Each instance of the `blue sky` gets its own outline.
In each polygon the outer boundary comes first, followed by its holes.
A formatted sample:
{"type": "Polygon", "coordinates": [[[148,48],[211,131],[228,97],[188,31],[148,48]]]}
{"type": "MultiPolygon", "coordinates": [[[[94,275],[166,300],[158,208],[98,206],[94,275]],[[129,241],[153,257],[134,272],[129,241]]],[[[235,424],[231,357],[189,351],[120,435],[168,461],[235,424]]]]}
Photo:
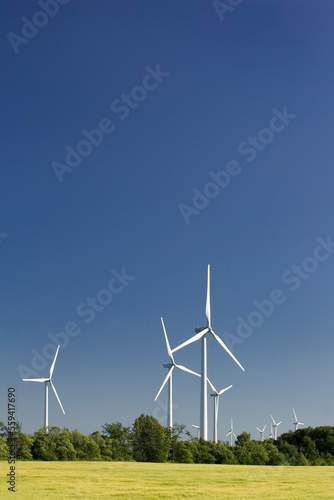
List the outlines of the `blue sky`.
{"type": "MultiPolygon", "coordinates": [[[[213,339],[208,340],[208,375],[218,389],[234,384],[220,401],[219,439],[227,434],[233,416],[236,434],[245,430],[258,437],[256,428],[270,423],[270,413],[281,422],[280,433],[292,428],[294,406],[300,419],[309,426],[333,425],[333,295],[334,291],[333,150],[333,4],[327,1],[244,1],[219,16],[211,1],[136,1],[44,3],[2,1],[1,25],[3,82],[1,209],[1,304],[0,420],[6,421],[6,390],[14,384],[17,391],[17,417],[26,432],[34,432],[43,425],[44,387],[21,382],[22,366],[45,377],[52,359],[52,335],[72,329],[73,334],[59,352],[53,380],[65,410],[64,417],[52,393],[49,397],[50,424],[89,433],[112,421],[130,425],[141,413],[152,414],[166,425],[166,388],[156,404],[153,400],[167,372],[161,365],[168,360],[160,319],[163,315],[172,348],[192,336],[194,327],[205,324],[206,271],[211,264],[212,328],[225,340],[234,334],[233,352],[245,368],[244,374],[213,339]],[[281,302],[269,308],[269,317],[254,315],[255,303],[280,296],[281,302]],[[238,318],[248,319],[260,322],[246,339],[237,335],[238,318]],[[36,370],[35,352],[45,357],[45,369],[36,370]],[[215,173],[226,184],[212,184],[215,173]]],[[[174,421],[190,426],[199,422],[199,379],[174,371],[174,421]]],[[[200,346],[199,342],[175,354],[176,361],[196,371],[200,371],[200,346]]],[[[209,402],[209,438],[212,434],[212,397],[209,402]]]]}

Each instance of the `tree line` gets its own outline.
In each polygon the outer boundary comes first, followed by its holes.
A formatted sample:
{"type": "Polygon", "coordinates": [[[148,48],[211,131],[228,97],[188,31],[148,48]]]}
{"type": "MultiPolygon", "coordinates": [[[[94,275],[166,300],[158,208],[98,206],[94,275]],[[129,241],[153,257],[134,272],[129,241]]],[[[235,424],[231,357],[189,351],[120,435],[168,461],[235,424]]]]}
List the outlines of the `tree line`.
{"type": "Polygon", "coordinates": [[[136,461],[141,462],[165,462],[207,464],[278,465],[307,466],[334,465],[334,427],[326,426],[314,428],[310,427],[282,434],[277,440],[269,439],[262,441],[252,440],[250,434],[246,432],[238,435],[234,445],[230,447],[227,442],[214,443],[195,438],[186,430],[185,426],[176,424],[171,431],[160,424],[154,417],[143,414],[134,421],[133,427],[125,427],[119,422],[102,425],[102,432],[96,431],[88,436],[83,435],[77,430],[71,431],[57,427],[49,427],[46,434],[44,428],[39,430],[32,435],[22,433],[20,424],[16,423],[16,432],[9,436],[5,425],[0,422],[0,459],[5,460],[9,457],[9,443],[15,440],[16,458],[23,460],[65,461],[80,460],[136,461]]]}

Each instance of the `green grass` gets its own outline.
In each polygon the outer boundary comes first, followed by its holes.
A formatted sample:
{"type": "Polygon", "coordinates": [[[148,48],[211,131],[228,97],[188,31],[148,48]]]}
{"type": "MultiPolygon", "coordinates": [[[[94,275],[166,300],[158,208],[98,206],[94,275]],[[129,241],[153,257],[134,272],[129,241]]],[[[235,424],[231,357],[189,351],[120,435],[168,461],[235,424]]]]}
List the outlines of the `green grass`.
{"type": "MultiPolygon", "coordinates": [[[[253,466],[209,465],[168,464],[150,464],[127,462],[34,462],[16,462],[17,484],[15,498],[28,500],[33,499],[113,499],[132,500],[227,499],[242,500],[240,499],[303,500],[334,499],[334,467],[275,467],[253,466]]],[[[3,460],[0,464],[0,499],[13,498],[13,493],[7,491],[6,477],[9,467],[3,460]]]]}

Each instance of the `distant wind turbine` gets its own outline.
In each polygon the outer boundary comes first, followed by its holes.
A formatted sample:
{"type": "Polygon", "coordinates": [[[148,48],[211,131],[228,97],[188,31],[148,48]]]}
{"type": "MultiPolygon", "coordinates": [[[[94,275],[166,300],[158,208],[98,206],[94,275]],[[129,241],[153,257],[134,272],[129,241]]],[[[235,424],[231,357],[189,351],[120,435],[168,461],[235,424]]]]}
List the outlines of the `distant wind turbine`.
{"type": "Polygon", "coordinates": [[[56,397],[59,404],[64,415],[66,413],[65,412],[62,405],[55,388],[52,382],[52,376],[54,369],[60,345],[58,345],[54,359],[50,368],[49,378],[29,379],[22,379],[23,381],[28,382],[44,382],[45,384],[45,432],[48,433],[48,384],[50,384],[56,397]]]}
{"type": "Polygon", "coordinates": [[[295,419],[295,422],[293,422],[293,425],[295,425],[295,431],[297,431],[300,424],[301,425],[306,425],[303,423],[298,421],[295,410],[294,411],[294,407],[293,409],[292,407],[295,419]]]}
{"type": "Polygon", "coordinates": [[[197,439],[199,439],[200,435],[200,427],[196,425],[192,424],[192,427],[196,428],[198,432],[197,433],[197,439]]]}
{"type": "Polygon", "coordinates": [[[273,439],[274,438],[273,431],[273,426],[271,422],[271,432],[269,438],[269,439],[273,439]]]}
{"type": "Polygon", "coordinates": [[[226,437],[230,436],[230,446],[234,445],[233,444],[233,435],[234,437],[235,438],[236,438],[236,434],[234,433],[233,426],[233,420],[231,417],[231,429],[226,435],[226,437]]]}
{"type": "Polygon", "coordinates": [[[262,441],[264,441],[264,432],[266,428],[267,425],[266,424],[262,430],[257,427],[255,428],[260,432],[261,440],[262,441]]]}
{"type": "Polygon", "coordinates": [[[216,444],[218,441],[218,420],[219,400],[219,396],[221,395],[232,387],[232,385],[229,386],[222,390],[218,392],[213,385],[209,379],[208,380],[208,381],[214,393],[209,396],[215,397],[214,398],[214,402],[213,423],[213,440],[216,444]]]}
{"type": "Polygon", "coordinates": [[[174,360],[173,354],[169,343],[165,327],[162,316],[161,320],[165,338],[167,350],[167,352],[170,358],[170,363],[166,363],[162,366],[169,369],[168,373],[159,390],[154,400],[156,401],[165,385],[169,380],[168,391],[168,408],[167,425],[169,429],[172,429],[173,425],[172,392],[172,373],[175,367],[181,370],[192,374],[200,377],[200,375],[181,365],[176,364],[174,360]]]}
{"type": "Polygon", "coordinates": [[[270,415],[272,419],[273,423],[274,433],[274,439],[277,440],[277,427],[283,422],[281,421],[277,423],[275,422],[274,418],[270,415]]]}
{"type": "Polygon", "coordinates": [[[213,337],[225,350],[239,366],[244,371],[243,367],[219,337],[214,332],[211,327],[211,314],[210,291],[210,265],[208,265],[207,278],[207,287],[206,310],[207,326],[198,328],[195,329],[196,334],[192,337],[174,349],[173,352],[174,352],[202,338],[201,355],[201,382],[200,405],[200,434],[202,439],[208,440],[207,409],[207,338],[206,334],[210,333],[213,337]]]}

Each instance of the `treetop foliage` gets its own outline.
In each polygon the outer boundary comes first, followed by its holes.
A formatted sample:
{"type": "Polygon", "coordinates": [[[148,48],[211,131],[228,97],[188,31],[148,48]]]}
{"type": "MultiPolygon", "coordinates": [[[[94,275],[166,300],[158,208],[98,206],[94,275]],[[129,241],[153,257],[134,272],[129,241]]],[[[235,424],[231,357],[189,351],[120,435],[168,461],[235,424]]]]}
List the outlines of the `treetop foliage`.
{"type": "MultiPolygon", "coordinates": [[[[127,461],[192,463],[258,465],[290,465],[294,466],[315,465],[334,465],[334,426],[311,427],[290,431],[279,436],[277,440],[269,439],[262,441],[252,440],[250,434],[246,432],[239,434],[232,448],[227,442],[215,443],[192,437],[184,425],[175,424],[172,431],[164,427],[152,416],[142,414],[134,422],[132,427],[125,427],[119,422],[102,425],[102,433],[96,431],[86,437],[77,430],[71,431],[57,427],[49,427],[47,435],[44,428],[39,430],[32,435],[22,433],[21,423],[17,423],[15,435],[9,438],[15,438],[17,459],[28,460],[62,461],[71,460],[104,460],[127,461]]],[[[7,460],[9,453],[7,427],[0,421],[0,460],[7,460]]]]}

